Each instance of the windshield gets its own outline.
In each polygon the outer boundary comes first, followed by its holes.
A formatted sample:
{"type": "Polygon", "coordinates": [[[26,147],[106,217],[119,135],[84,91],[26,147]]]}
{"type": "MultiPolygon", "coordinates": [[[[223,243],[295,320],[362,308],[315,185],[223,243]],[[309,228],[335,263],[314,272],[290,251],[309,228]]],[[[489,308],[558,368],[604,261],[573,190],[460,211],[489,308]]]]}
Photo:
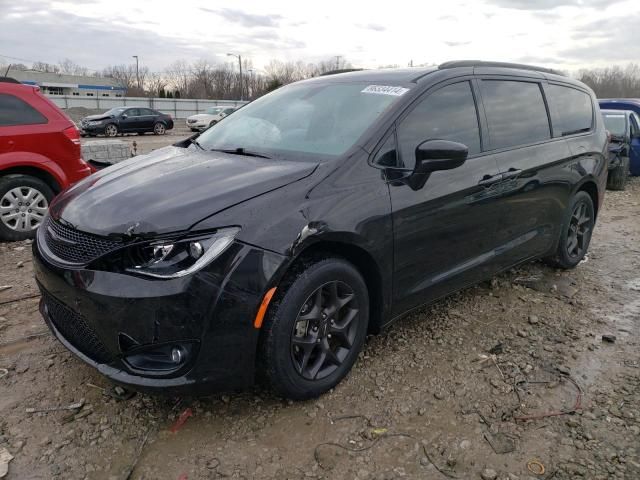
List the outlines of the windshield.
{"type": "Polygon", "coordinates": [[[283,87],[249,104],[206,131],[197,140],[204,149],[240,149],[279,154],[295,152],[336,156],[343,153],[354,144],[369,126],[393,103],[409,90],[401,87],[373,85],[366,83],[332,83],[327,84],[305,83],[283,87]]]}
{"type": "Polygon", "coordinates": [[[624,136],[626,132],[626,123],[624,114],[603,114],[606,129],[613,135],[618,136],[624,136]]]}
{"type": "Polygon", "coordinates": [[[104,115],[111,115],[116,116],[120,114],[129,107],[117,107],[119,108],[115,108],[111,109],[104,113],[104,115]]]}
{"type": "Polygon", "coordinates": [[[215,115],[219,114],[222,110],[222,108],[218,107],[211,107],[206,110],[206,113],[211,115],[215,115]]]}

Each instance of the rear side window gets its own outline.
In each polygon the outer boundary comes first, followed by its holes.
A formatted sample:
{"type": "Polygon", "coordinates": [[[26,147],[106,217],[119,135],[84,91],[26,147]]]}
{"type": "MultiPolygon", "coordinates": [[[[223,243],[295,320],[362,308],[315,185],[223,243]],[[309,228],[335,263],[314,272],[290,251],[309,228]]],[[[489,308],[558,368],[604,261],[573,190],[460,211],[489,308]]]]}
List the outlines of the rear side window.
{"type": "Polygon", "coordinates": [[[0,94],[0,126],[12,126],[38,124],[47,124],[47,119],[43,115],[28,104],[22,100],[12,95],[6,94],[0,94]]]}
{"type": "Polygon", "coordinates": [[[483,80],[481,84],[483,103],[486,113],[492,149],[499,149],[529,144],[550,139],[550,130],[547,112],[539,83],[532,82],[493,80],[483,80]]]}
{"type": "Polygon", "coordinates": [[[469,82],[466,81],[446,86],[430,94],[416,106],[400,124],[397,130],[398,142],[402,165],[407,168],[412,168],[415,164],[415,150],[418,145],[427,140],[441,139],[463,143],[469,148],[469,156],[480,152],[480,136],[476,106],[469,82]]]}
{"type": "Polygon", "coordinates": [[[572,88],[564,86],[551,84],[547,86],[546,90],[550,109],[552,113],[554,136],[557,137],[564,136],[591,130],[593,121],[593,106],[591,96],[585,92],[572,88]]]}

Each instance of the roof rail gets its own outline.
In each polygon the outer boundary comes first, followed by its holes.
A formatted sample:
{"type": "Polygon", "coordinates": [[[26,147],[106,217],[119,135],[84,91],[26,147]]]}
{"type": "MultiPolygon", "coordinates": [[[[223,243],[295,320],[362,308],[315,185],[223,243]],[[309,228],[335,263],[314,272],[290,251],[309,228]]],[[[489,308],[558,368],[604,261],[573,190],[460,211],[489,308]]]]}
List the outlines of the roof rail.
{"type": "Polygon", "coordinates": [[[325,72],[320,74],[319,76],[325,76],[343,73],[347,73],[356,71],[360,71],[365,70],[362,68],[346,68],[342,69],[338,69],[325,72]]]}
{"type": "Polygon", "coordinates": [[[0,83],[12,83],[19,84],[20,82],[13,78],[9,77],[4,77],[0,76],[0,83]]]}
{"type": "Polygon", "coordinates": [[[562,72],[552,69],[547,68],[515,63],[469,60],[464,60],[462,61],[451,61],[443,63],[438,66],[439,69],[447,69],[459,67],[490,67],[509,68],[534,71],[558,75],[565,76],[562,72]]]}

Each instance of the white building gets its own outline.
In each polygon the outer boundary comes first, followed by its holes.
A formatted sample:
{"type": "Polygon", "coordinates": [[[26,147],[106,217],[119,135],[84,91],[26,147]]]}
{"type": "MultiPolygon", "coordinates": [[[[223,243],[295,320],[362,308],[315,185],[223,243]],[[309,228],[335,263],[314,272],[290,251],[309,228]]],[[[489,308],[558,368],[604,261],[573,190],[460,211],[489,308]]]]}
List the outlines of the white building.
{"type": "Polygon", "coordinates": [[[48,73],[30,70],[9,70],[7,76],[26,84],[39,86],[42,93],[48,96],[60,96],[65,95],[83,97],[122,97],[126,95],[126,89],[118,83],[115,79],[102,77],[82,76],[48,73]]]}

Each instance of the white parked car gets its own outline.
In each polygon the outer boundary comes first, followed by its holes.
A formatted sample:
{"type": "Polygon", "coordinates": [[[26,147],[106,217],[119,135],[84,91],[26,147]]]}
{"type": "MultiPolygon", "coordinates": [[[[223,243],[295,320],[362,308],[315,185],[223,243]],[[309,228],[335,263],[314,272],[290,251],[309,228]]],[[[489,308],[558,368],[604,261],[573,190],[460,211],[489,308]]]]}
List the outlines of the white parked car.
{"type": "Polygon", "coordinates": [[[202,114],[198,114],[188,117],[186,121],[187,127],[194,131],[201,131],[213,125],[221,120],[225,117],[234,112],[236,108],[232,107],[210,107],[202,114]]]}

